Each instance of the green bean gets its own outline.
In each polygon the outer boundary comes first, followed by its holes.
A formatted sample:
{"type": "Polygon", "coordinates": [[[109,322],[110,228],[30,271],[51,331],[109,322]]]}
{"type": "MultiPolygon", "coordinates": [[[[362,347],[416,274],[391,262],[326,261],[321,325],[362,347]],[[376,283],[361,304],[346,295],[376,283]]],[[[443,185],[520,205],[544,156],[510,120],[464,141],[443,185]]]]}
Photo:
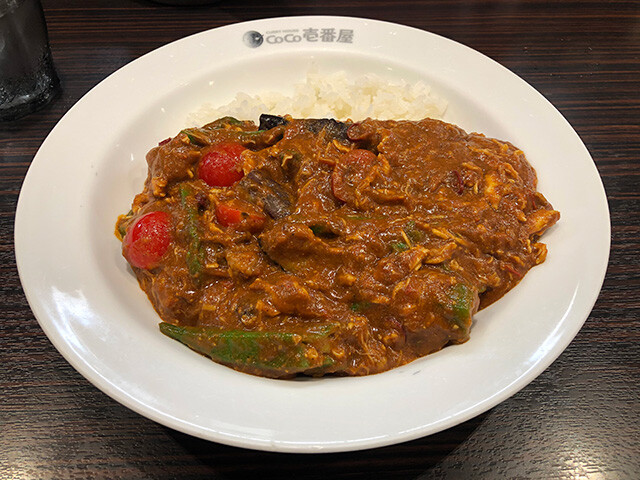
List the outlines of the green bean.
{"type": "Polygon", "coordinates": [[[199,275],[203,268],[204,260],[204,253],[201,249],[201,240],[198,228],[198,217],[197,208],[189,199],[191,195],[191,191],[189,187],[185,185],[180,186],[181,205],[187,214],[187,231],[189,238],[189,243],[186,258],[187,267],[191,276],[195,276],[199,275]]]}

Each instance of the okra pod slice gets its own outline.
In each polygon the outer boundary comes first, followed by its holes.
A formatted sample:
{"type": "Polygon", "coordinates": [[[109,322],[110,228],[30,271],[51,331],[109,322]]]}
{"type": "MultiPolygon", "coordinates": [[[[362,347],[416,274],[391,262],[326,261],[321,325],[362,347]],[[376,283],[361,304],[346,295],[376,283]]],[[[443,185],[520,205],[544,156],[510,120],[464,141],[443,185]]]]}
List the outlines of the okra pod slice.
{"type": "Polygon", "coordinates": [[[264,375],[278,377],[309,371],[316,372],[331,367],[335,362],[328,353],[331,347],[330,335],[337,328],[333,325],[325,325],[299,333],[267,331],[222,330],[218,328],[178,326],[163,322],[160,326],[160,332],[211,358],[215,361],[251,373],[259,372],[264,375]]]}
{"type": "Polygon", "coordinates": [[[449,294],[451,314],[450,318],[452,322],[463,330],[468,331],[471,325],[473,313],[477,305],[478,296],[476,291],[464,283],[457,283],[450,289],[449,294]]]}

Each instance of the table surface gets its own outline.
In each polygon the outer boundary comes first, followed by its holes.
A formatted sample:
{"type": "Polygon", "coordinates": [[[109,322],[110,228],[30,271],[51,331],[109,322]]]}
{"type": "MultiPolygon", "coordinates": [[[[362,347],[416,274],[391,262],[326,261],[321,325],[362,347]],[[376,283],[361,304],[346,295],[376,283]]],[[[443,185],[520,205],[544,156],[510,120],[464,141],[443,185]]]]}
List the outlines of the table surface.
{"type": "Polygon", "coordinates": [[[264,478],[541,478],[593,479],[640,478],[640,321],[640,125],[640,3],[632,1],[613,1],[309,0],[267,2],[263,0],[225,1],[206,7],[171,7],[143,0],[42,0],[55,62],[64,92],[44,109],[16,122],[0,125],[0,345],[0,479],[264,478]],[[600,297],[581,331],[559,359],[523,390],[484,414],[441,433],[399,445],[359,452],[317,455],[292,455],[249,451],[193,438],[155,423],[123,407],[91,385],[60,356],[39,327],[24,296],[16,269],[12,227],[20,187],[34,154],[52,127],[89,89],[123,65],[164,44],[197,32],[235,22],[268,17],[311,14],[359,16],[397,22],[439,34],[467,45],[491,57],[526,80],[554,104],[575,128],[591,153],[604,182],[611,212],[612,236],[610,263],[600,297]]]}

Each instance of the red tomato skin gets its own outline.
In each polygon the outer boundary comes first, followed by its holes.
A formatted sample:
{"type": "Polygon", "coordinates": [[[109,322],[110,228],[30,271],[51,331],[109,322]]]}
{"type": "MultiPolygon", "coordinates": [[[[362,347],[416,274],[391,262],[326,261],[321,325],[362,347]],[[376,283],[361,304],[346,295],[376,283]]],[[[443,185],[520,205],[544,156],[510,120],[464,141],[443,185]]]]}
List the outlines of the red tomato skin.
{"type": "Polygon", "coordinates": [[[203,156],[200,161],[198,172],[199,177],[210,186],[215,187],[226,187],[232,185],[243,177],[244,173],[241,168],[242,159],[241,154],[246,148],[238,143],[221,143],[210,148],[203,156]]]}
{"type": "Polygon", "coordinates": [[[144,215],[137,220],[129,227],[123,239],[123,253],[125,257],[132,266],[143,269],[151,269],[157,267],[168,249],[172,241],[172,231],[170,217],[166,212],[158,211],[154,211],[144,215]]]}
{"type": "Polygon", "coordinates": [[[257,213],[252,213],[249,208],[244,208],[240,205],[220,203],[216,207],[216,217],[219,224],[226,227],[232,227],[244,231],[249,231],[253,232],[260,231],[264,226],[266,219],[264,216],[257,213]]]}
{"type": "Polygon", "coordinates": [[[218,221],[221,225],[226,227],[241,223],[242,218],[242,211],[229,205],[223,203],[216,205],[216,216],[218,221]]]}

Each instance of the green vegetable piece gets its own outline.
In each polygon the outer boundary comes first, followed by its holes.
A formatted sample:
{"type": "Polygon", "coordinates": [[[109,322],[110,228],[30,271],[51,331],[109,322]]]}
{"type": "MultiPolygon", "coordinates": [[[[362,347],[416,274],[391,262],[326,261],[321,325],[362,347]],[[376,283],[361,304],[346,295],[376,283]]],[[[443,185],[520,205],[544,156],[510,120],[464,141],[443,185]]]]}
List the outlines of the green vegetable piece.
{"type": "Polygon", "coordinates": [[[449,294],[451,302],[452,315],[452,321],[461,328],[466,330],[470,327],[475,295],[473,290],[463,283],[458,283],[452,287],[449,294]]]}
{"type": "Polygon", "coordinates": [[[360,221],[373,220],[386,220],[387,217],[383,215],[345,215],[344,218],[348,220],[360,221]]]}
{"type": "Polygon", "coordinates": [[[125,217],[122,222],[118,225],[118,232],[121,238],[123,238],[126,234],[127,229],[124,224],[127,221],[132,217],[133,217],[133,211],[131,208],[128,213],[123,217],[125,217]]]}
{"type": "Polygon", "coordinates": [[[220,126],[229,125],[242,125],[242,122],[234,117],[230,116],[226,116],[221,118],[214,122],[215,124],[219,124],[220,126]]]}
{"type": "Polygon", "coordinates": [[[426,236],[424,232],[416,227],[416,222],[411,219],[403,229],[407,236],[411,241],[415,243],[419,243],[425,240],[426,236]]]}
{"type": "Polygon", "coordinates": [[[312,225],[309,227],[316,236],[320,236],[328,232],[328,230],[325,226],[321,225],[312,225]]]}
{"type": "Polygon", "coordinates": [[[261,134],[265,132],[267,130],[256,130],[254,131],[248,131],[238,132],[240,137],[241,140],[245,137],[246,137],[250,138],[261,134]]]}
{"type": "Polygon", "coordinates": [[[316,224],[314,225],[310,225],[309,227],[312,231],[315,236],[326,239],[333,239],[339,235],[331,230],[328,226],[320,224],[316,224]]]}
{"type": "Polygon", "coordinates": [[[202,127],[203,130],[215,130],[224,129],[230,126],[240,126],[245,123],[231,116],[226,116],[221,118],[207,124],[202,127]]]}
{"type": "Polygon", "coordinates": [[[204,253],[201,248],[201,241],[200,234],[198,230],[198,215],[197,208],[194,203],[189,201],[191,197],[191,190],[188,186],[182,185],[180,186],[181,205],[185,210],[187,214],[187,231],[190,239],[186,259],[187,265],[190,275],[194,277],[200,274],[203,268],[204,260],[204,253]]]}
{"type": "Polygon", "coordinates": [[[399,241],[397,242],[392,242],[390,245],[391,249],[396,252],[401,252],[405,251],[409,249],[409,246],[404,242],[399,241]]]}
{"type": "Polygon", "coordinates": [[[308,371],[331,367],[336,361],[327,354],[331,347],[329,336],[338,325],[332,324],[310,329],[300,334],[285,332],[267,332],[232,330],[228,331],[214,328],[177,326],[162,322],[159,330],[164,334],[211,358],[217,362],[241,369],[256,370],[271,376],[280,376],[308,371]]]}
{"type": "Polygon", "coordinates": [[[357,312],[361,312],[371,307],[371,302],[366,301],[363,301],[359,302],[355,302],[351,303],[350,308],[352,311],[357,312]]]}
{"type": "Polygon", "coordinates": [[[184,134],[189,138],[190,143],[199,146],[203,146],[210,145],[211,142],[208,136],[198,128],[192,128],[188,129],[185,129],[180,132],[184,134]]]}

